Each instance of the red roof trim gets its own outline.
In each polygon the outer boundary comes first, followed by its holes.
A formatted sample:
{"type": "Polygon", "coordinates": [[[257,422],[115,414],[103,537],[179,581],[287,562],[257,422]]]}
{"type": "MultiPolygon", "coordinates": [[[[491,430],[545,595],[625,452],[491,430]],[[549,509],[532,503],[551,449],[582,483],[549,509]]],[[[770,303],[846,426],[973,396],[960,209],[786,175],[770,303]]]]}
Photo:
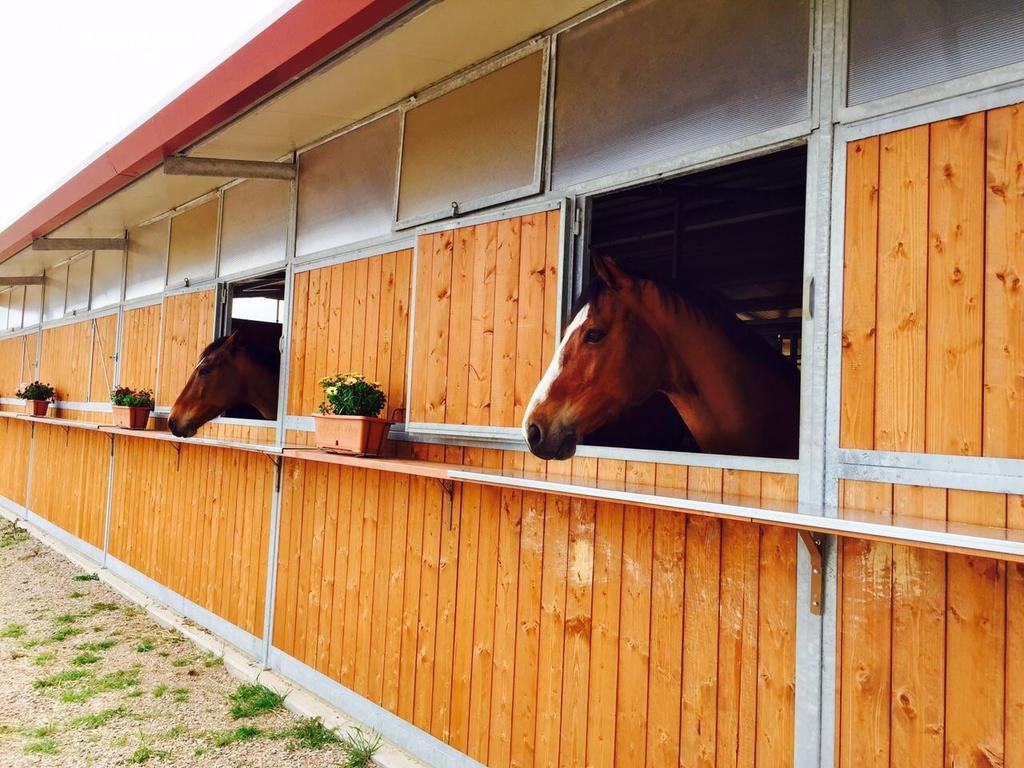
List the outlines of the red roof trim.
{"type": "Polygon", "coordinates": [[[132,181],[136,177],[157,167],[165,157],[180,151],[212,130],[230,120],[311,67],[319,63],[406,6],[411,0],[303,0],[160,110],[0,233],[0,263],[132,181]]]}

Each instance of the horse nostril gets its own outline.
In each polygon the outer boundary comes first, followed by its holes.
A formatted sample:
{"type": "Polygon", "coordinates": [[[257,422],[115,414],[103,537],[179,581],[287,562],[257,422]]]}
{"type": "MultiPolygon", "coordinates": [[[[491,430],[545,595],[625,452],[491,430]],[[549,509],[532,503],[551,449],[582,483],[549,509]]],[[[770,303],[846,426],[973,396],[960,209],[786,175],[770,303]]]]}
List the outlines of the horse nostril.
{"type": "Polygon", "coordinates": [[[543,437],[542,431],[535,422],[528,425],[527,432],[527,437],[528,443],[531,448],[535,448],[541,444],[543,437]]]}

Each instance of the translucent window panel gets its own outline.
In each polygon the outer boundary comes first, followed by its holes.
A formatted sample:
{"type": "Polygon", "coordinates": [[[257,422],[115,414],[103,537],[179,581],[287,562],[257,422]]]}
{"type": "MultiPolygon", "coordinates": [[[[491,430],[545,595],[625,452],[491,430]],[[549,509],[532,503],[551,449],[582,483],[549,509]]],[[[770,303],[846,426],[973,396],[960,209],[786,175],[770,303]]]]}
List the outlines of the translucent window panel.
{"type": "Polygon", "coordinates": [[[28,328],[37,325],[41,322],[42,312],[42,299],[43,293],[42,286],[36,285],[25,287],[24,294],[22,321],[21,327],[28,328]]]}
{"type": "Polygon", "coordinates": [[[68,282],[64,314],[67,315],[88,309],[90,292],[93,255],[90,253],[77,259],[68,265],[68,282]]]}
{"type": "Polygon", "coordinates": [[[850,0],[850,22],[848,85],[848,103],[854,105],[995,68],[1024,61],[1024,2],[1016,0],[850,0]]]}
{"type": "Polygon", "coordinates": [[[675,0],[634,0],[593,18],[558,36],[553,149],[553,188],[562,189],[573,184],[660,161],[688,152],[798,122],[809,115],[809,64],[810,10],[808,0],[761,0],[690,2],[675,0]]]}
{"type": "Polygon", "coordinates": [[[123,268],[123,253],[113,251],[96,251],[93,257],[93,267],[91,301],[91,307],[94,309],[112,306],[119,302],[121,293],[123,268]]]}
{"type": "Polygon", "coordinates": [[[214,198],[173,217],[170,226],[170,242],[167,275],[167,285],[180,285],[187,279],[194,282],[215,276],[217,228],[219,201],[214,198]]]}
{"type": "Polygon", "coordinates": [[[0,294],[0,331],[7,330],[9,327],[9,318],[10,312],[9,307],[11,296],[11,291],[8,290],[0,294]]]}
{"type": "Polygon", "coordinates": [[[405,224],[451,215],[453,201],[464,211],[515,192],[525,193],[540,190],[536,169],[539,146],[539,132],[543,55],[539,51],[407,112],[405,116],[398,217],[405,224]]]}
{"type": "Polygon", "coordinates": [[[289,209],[290,184],[275,180],[250,180],[225,190],[224,195],[221,241],[220,274],[226,276],[272,264],[282,263],[285,259],[289,209]]]}
{"type": "Polygon", "coordinates": [[[45,280],[43,296],[43,320],[47,321],[62,318],[64,314],[68,274],[68,268],[66,264],[45,271],[45,280]]]}
{"type": "Polygon", "coordinates": [[[164,286],[169,229],[169,220],[165,218],[144,226],[129,230],[126,284],[126,299],[128,300],[161,292],[164,286]]]}
{"type": "Polygon", "coordinates": [[[25,289],[20,287],[15,287],[9,293],[9,311],[7,321],[7,328],[11,330],[16,330],[22,327],[23,310],[25,294],[25,289]]]}
{"type": "Polygon", "coordinates": [[[395,112],[323,144],[301,155],[299,161],[299,181],[297,223],[297,255],[302,256],[353,243],[390,233],[394,214],[395,177],[397,169],[397,155],[400,136],[400,116],[395,112]]]}

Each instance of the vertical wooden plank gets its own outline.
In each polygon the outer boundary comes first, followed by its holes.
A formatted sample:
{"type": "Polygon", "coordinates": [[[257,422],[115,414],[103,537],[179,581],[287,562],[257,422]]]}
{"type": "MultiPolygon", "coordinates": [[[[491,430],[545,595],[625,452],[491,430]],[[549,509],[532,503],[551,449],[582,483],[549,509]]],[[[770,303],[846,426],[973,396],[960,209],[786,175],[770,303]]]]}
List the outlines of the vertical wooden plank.
{"type": "MultiPolygon", "coordinates": [[[[498,536],[497,590],[495,599],[494,658],[491,693],[488,764],[497,767],[509,765],[512,733],[512,698],[515,670],[520,551],[520,536],[522,528],[523,496],[520,491],[502,489],[501,494],[501,507],[498,536]]],[[[505,469],[522,468],[522,456],[506,453],[503,460],[505,469]]]]}
{"type": "Polygon", "coordinates": [[[392,408],[391,371],[393,351],[395,296],[397,276],[397,254],[393,252],[382,256],[381,284],[378,305],[378,328],[377,355],[375,379],[381,386],[388,398],[384,414],[390,417],[392,408]]]}
{"type": "Polygon", "coordinates": [[[557,334],[559,296],[561,289],[558,268],[561,251],[562,238],[561,221],[562,214],[560,210],[553,210],[546,213],[545,229],[544,306],[541,361],[540,371],[542,376],[553,356],[559,340],[557,334]]]}
{"type": "Polygon", "coordinates": [[[924,388],[926,368],[928,188],[928,126],[923,126],[881,136],[879,190],[877,326],[875,389],[875,448],[879,450],[922,451],[925,445],[925,401],[920,395],[924,388]]]}
{"type": "Polygon", "coordinates": [[[407,405],[406,389],[409,324],[409,313],[411,297],[411,251],[406,250],[398,253],[396,265],[396,283],[393,322],[392,362],[390,378],[391,382],[389,390],[389,413],[407,405]]]}
{"type": "Polygon", "coordinates": [[[501,221],[497,226],[494,326],[492,355],[490,409],[490,425],[495,426],[515,426],[515,378],[519,288],[520,220],[515,218],[501,221]]]}
{"type": "MultiPolygon", "coordinates": [[[[948,558],[946,643],[946,701],[945,757],[947,766],[1004,765],[1006,612],[1006,562],[981,557],[951,554],[948,558]]],[[[1002,527],[1006,527],[1006,497],[1002,494],[949,490],[948,497],[948,521],[1002,527]]]]}
{"type": "MultiPolygon", "coordinates": [[[[413,377],[425,377],[429,358],[430,339],[431,295],[431,282],[434,235],[422,235],[417,238],[415,253],[415,297],[413,307],[412,329],[413,343],[413,361],[412,365],[413,377]]],[[[410,392],[409,405],[410,420],[414,422],[422,422],[426,420],[426,392],[410,392]]]]}
{"type": "Polygon", "coordinates": [[[414,715],[415,695],[420,584],[422,561],[425,486],[427,478],[413,477],[410,482],[409,509],[406,554],[404,606],[402,628],[401,666],[398,715],[410,723],[414,715]]]}
{"type": "Polygon", "coordinates": [[[840,443],[842,447],[871,449],[874,444],[875,353],[878,227],[879,173],[879,138],[872,137],[847,144],[846,214],[844,250],[840,443]]]}
{"type": "Polygon", "coordinates": [[[398,713],[398,700],[401,681],[399,677],[401,661],[403,603],[405,587],[406,548],[408,525],[409,475],[396,475],[394,482],[392,514],[393,515],[390,560],[387,587],[387,617],[385,627],[384,677],[381,704],[386,709],[394,713],[398,713]]]}
{"type": "MultiPolygon", "coordinates": [[[[433,703],[433,710],[431,718],[431,733],[446,742],[450,740],[451,706],[453,679],[454,647],[457,617],[456,612],[456,602],[460,563],[459,546],[461,527],[461,495],[466,486],[459,483],[451,499],[445,491],[440,494],[440,510],[441,522],[438,567],[438,595],[437,600],[433,703]]],[[[461,464],[463,459],[462,449],[448,447],[446,459],[461,464]]]]}
{"type": "Polygon", "coordinates": [[[471,334],[466,334],[467,327],[472,328],[473,319],[472,306],[474,301],[473,284],[476,228],[471,226],[457,229],[453,234],[454,241],[451,279],[450,328],[447,355],[447,397],[445,422],[451,424],[467,424],[471,334]]]}
{"type": "MultiPolygon", "coordinates": [[[[753,765],[755,752],[758,672],[759,584],[761,530],[757,525],[725,520],[722,524],[722,559],[720,602],[717,744],[716,751],[720,768],[736,768],[753,765]]],[[[761,477],[759,473],[727,470],[723,474],[723,493],[757,500],[761,493],[761,477]]]]}
{"type": "Polygon", "coordinates": [[[341,264],[341,302],[342,310],[340,315],[338,356],[335,370],[328,373],[344,373],[356,370],[361,364],[361,360],[357,356],[353,349],[353,338],[356,327],[362,323],[362,319],[357,319],[356,302],[356,293],[359,288],[357,284],[358,280],[357,262],[353,261],[341,264]]]}
{"type": "Polygon", "coordinates": [[[1024,250],[1021,246],[1021,233],[1024,229],[1024,114],[1024,105],[1019,104],[988,112],[985,215],[984,358],[984,419],[983,452],[986,456],[1024,458],[1024,300],[1021,282],[1024,271],[1024,250]]]}
{"type": "Polygon", "coordinates": [[[982,376],[985,184],[985,113],[977,113],[931,124],[930,128],[928,293],[926,417],[926,450],[933,453],[980,455],[982,430],[982,376]]]}
{"type": "Polygon", "coordinates": [[[372,602],[372,616],[368,622],[370,635],[368,693],[369,698],[378,704],[382,703],[386,642],[387,615],[389,599],[389,581],[395,564],[391,562],[392,527],[397,511],[394,504],[395,482],[398,476],[394,473],[381,472],[377,520],[376,551],[374,559],[372,602]]]}
{"type": "MultiPolygon", "coordinates": [[[[1007,565],[1007,583],[1006,602],[1007,610],[1006,641],[1005,764],[1006,768],[1018,768],[1024,765],[1024,563],[1012,563],[1007,565]]],[[[1007,527],[1018,531],[1024,529],[1024,496],[1014,495],[1007,498],[1007,527]]]]}
{"type": "MultiPolygon", "coordinates": [[[[854,768],[890,764],[891,638],[891,597],[892,545],[853,539],[843,539],[841,586],[843,600],[839,630],[842,642],[839,675],[840,698],[838,747],[840,768],[854,768]]],[[[848,481],[844,482],[843,504],[849,508],[880,512],[892,509],[892,489],[889,485],[848,481]]]]}
{"type": "Polygon", "coordinates": [[[354,688],[364,696],[372,699],[369,688],[371,635],[377,628],[371,625],[373,614],[377,544],[379,529],[381,487],[384,473],[375,470],[367,471],[365,496],[362,506],[362,537],[358,599],[358,616],[356,624],[356,648],[354,688]]]}
{"type": "MultiPolygon", "coordinates": [[[[595,557],[595,502],[579,498],[570,498],[570,505],[565,622],[565,634],[563,656],[562,706],[559,762],[560,766],[574,766],[583,764],[586,758],[591,646],[591,620],[595,557]]],[[[598,461],[593,458],[577,458],[572,461],[572,475],[574,479],[586,481],[597,478],[598,461]]]]}
{"type": "MultiPolygon", "coordinates": [[[[682,766],[714,766],[716,761],[717,719],[718,616],[721,555],[721,526],[720,521],[693,515],[688,517],[686,527],[683,655],[682,714],[681,718],[680,755],[682,766]]],[[[709,494],[722,494],[722,470],[689,468],[687,488],[709,494]]]]}
{"type": "Polygon", "coordinates": [[[491,222],[477,226],[474,238],[471,317],[467,391],[467,423],[477,425],[490,425],[491,384],[495,319],[495,286],[497,247],[497,223],[491,222]]]}
{"type": "Polygon", "coordinates": [[[514,398],[514,425],[522,422],[526,407],[541,376],[543,348],[546,272],[545,250],[546,236],[546,216],[543,212],[521,217],[516,356],[514,398]]]}
{"type": "Polygon", "coordinates": [[[366,260],[367,264],[367,277],[365,311],[365,329],[363,359],[361,370],[367,378],[373,381],[377,381],[378,347],[382,272],[383,256],[376,256],[366,260]]]}
{"type": "Polygon", "coordinates": [[[345,638],[347,612],[348,586],[347,578],[350,558],[349,550],[353,528],[356,524],[352,501],[355,469],[348,467],[338,467],[333,469],[338,475],[338,530],[336,536],[336,549],[334,561],[334,576],[335,588],[333,597],[331,631],[331,643],[328,664],[328,676],[340,682],[345,638]]]}
{"type": "Polygon", "coordinates": [[[364,505],[369,471],[362,469],[354,469],[352,476],[351,504],[349,508],[350,522],[347,564],[345,580],[346,590],[343,626],[340,677],[343,684],[355,690],[360,607],[359,600],[361,585],[364,505]]]}
{"type": "MultiPolygon", "coordinates": [[[[420,582],[419,607],[418,646],[415,685],[415,701],[413,722],[423,730],[430,731],[433,711],[433,691],[435,660],[435,644],[437,633],[437,615],[442,516],[441,512],[442,492],[437,483],[431,482],[426,485],[424,508],[423,541],[420,582]]],[[[428,455],[434,460],[438,459],[437,449],[443,450],[443,446],[429,446],[428,455]]]]}
{"type": "MultiPolygon", "coordinates": [[[[895,765],[909,765],[938,768],[943,765],[944,753],[943,738],[945,699],[944,681],[945,669],[946,557],[944,553],[902,546],[893,546],[892,602],[892,646],[891,763],[895,765]]],[[[893,510],[896,515],[944,521],[946,514],[946,493],[944,489],[897,485],[893,490],[893,510]]]]}
{"type": "Polygon", "coordinates": [[[428,311],[429,319],[427,348],[428,354],[425,371],[425,386],[426,406],[424,420],[434,423],[445,423],[447,392],[448,354],[451,317],[451,291],[453,248],[453,232],[450,230],[433,235],[433,252],[430,278],[431,282],[428,311]]]}
{"type": "MultiPolygon", "coordinates": [[[[589,708],[587,743],[587,765],[614,766],[616,731],[615,727],[618,675],[618,659],[623,537],[623,506],[599,501],[596,506],[593,576],[589,708]]],[[[623,482],[625,475],[625,461],[600,459],[598,463],[597,479],[606,482],[623,482]]]]}

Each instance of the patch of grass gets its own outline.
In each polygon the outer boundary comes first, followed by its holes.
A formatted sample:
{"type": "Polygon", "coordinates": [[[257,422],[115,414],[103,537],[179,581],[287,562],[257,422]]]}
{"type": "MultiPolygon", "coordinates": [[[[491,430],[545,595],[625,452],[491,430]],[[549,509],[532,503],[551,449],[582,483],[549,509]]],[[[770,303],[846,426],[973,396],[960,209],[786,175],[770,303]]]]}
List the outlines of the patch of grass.
{"type": "Polygon", "coordinates": [[[47,637],[47,642],[62,642],[67,639],[78,635],[82,633],[82,630],[78,628],[70,626],[63,626],[52,633],[47,637]]]}
{"type": "Polygon", "coordinates": [[[54,755],[59,754],[60,750],[58,742],[52,738],[44,738],[30,742],[24,746],[23,751],[27,754],[54,755]]]}
{"type": "Polygon", "coordinates": [[[203,660],[204,666],[208,668],[220,666],[223,666],[223,656],[218,656],[211,652],[208,652],[203,660]]]}
{"type": "Polygon", "coordinates": [[[117,644],[117,640],[109,638],[102,641],[90,643],[82,643],[76,646],[76,649],[95,653],[98,652],[107,650],[117,644]]]}
{"type": "Polygon", "coordinates": [[[270,737],[274,739],[284,739],[288,741],[287,747],[291,750],[302,748],[309,749],[321,749],[328,745],[340,743],[340,739],[332,730],[324,726],[320,718],[305,718],[287,728],[274,732],[270,737]]]}
{"type": "Polygon", "coordinates": [[[370,768],[373,764],[373,757],[383,744],[381,738],[378,734],[368,735],[358,728],[352,728],[339,739],[341,747],[345,754],[345,759],[340,768],[370,768]]]}
{"type": "Polygon", "coordinates": [[[146,745],[142,745],[128,759],[129,764],[143,764],[154,758],[161,760],[167,757],[169,753],[163,750],[154,749],[146,745]]]}
{"type": "Polygon", "coordinates": [[[40,726],[22,728],[20,732],[25,736],[32,738],[43,738],[52,735],[55,731],[55,727],[51,724],[48,724],[40,726]]]}
{"type": "Polygon", "coordinates": [[[230,713],[234,719],[248,718],[280,709],[283,703],[284,698],[267,687],[257,683],[258,684],[241,684],[235,692],[228,697],[231,702],[230,713]]]}
{"type": "Polygon", "coordinates": [[[77,599],[86,596],[86,593],[75,590],[68,594],[68,597],[72,599],[77,599]]]}
{"type": "Polygon", "coordinates": [[[153,698],[162,698],[168,689],[168,685],[161,682],[154,687],[153,694],[153,698]]]}
{"type": "Polygon", "coordinates": [[[104,725],[116,717],[120,717],[126,714],[126,710],[120,706],[116,708],[108,708],[95,713],[85,715],[72,719],[69,724],[72,728],[94,729],[104,725]]]}
{"type": "Polygon", "coordinates": [[[72,577],[73,580],[82,582],[87,581],[96,581],[99,579],[98,574],[94,573],[87,573],[83,574],[79,574],[72,577]]]}
{"type": "Polygon", "coordinates": [[[129,742],[130,738],[129,734],[122,734],[111,741],[111,746],[119,748],[127,746],[129,742]]]}
{"type": "Polygon", "coordinates": [[[136,688],[124,695],[127,698],[137,698],[142,696],[143,692],[142,688],[136,688]]]}
{"type": "Polygon", "coordinates": [[[187,666],[191,664],[198,659],[195,657],[184,657],[182,658],[176,659],[171,662],[171,666],[178,668],[187,666]]]}
{"type": "Polygon", "coordinates": [[[215,747],[222,748],[238,742],[247,741],[257,738],[263,734],[262,730],[253,726],[241,726],[232,731],[214,732],[209,735],[211,744],[215,747]]]}
{"type": "Polygon", "coordinates": [[[31,638],[22,643],[22,647],[26,649],[31,649],[36,647],[44,642],[44,640],[40,638],[31,638]]]}
{"type": "Polygon", "coordinates": [[[179,704],[187,702],[190,696],[190,692],[187,688],[181,687],[177,687],[171,691],[174,702],[179,704]]]}
{"type": "Polygon", "coordinates": [[[0,631],[0,638],[4,638],[15,639],[23,637],[26,631],[26,625],[14,623],[7,623],[0,631]]]}
{"type": "Polygon", "coordinates": [[[150,638],[145,638],[135,646],[135,651],[139,653],[145,653],[149,652],[153,650],[155,646],[154,642],[150,638]]]}
{"type": "Polygon", "coordinates": [[[75,665],[82,666],[94,664],[100,660],[100,657],[90,652],[85,652],[73,658],[71,663],[75,665]]]}
{"type": "Polygon", "coordinates": [[[55,655],[53,653],[46,652],[37,655],[33,658],[32,663],[37,666],[43,666],[55,659],[55,655]]]}
{"type": "Polygon", "coordinates": [[[33,687],[38,690],[43,690],[55,687],[61,687],[89,676],[91,672],[87,670],[77,669],[67,669],[33,681],[33,687]]]}
{"type": "Polygon", "coordinates": [[[0,535],[0,549],[9,547],[23,542],[29,540],[29,534],[23,529],[17,528],[15,525],[5,526],[0,535]]]}
{"type": "Polygon", "coordinates": [[[177,738],[185,734],[187,730],[184,725],[176,724],[170,728],[163,734],[163,738],[172,739],[177,738]]]}
{"type": "Polygon", "coordinates": [[[110,602],[96,602],[91,605],[90,610],[90,615],[95,615],[102,612],[109,611],[114,611],[118,609],[118,605],[110,602]]]}
{"type": "Polygon", "coordinates": [[[54,622],[59,625],[69,625],[75,623],[81,616],[77,614],[65,613],[54,618],[54,622]]]}
{"type": "Polygon", "coordinates": [[[139,685],[139,667],[112,672],[98,677],[90,677],[83,679],[79,685],[70,687],[63,691],[60,699],[65,702],[81,703],[99,694],[112,691],[117,691],[135,687],[139,685]]]}

